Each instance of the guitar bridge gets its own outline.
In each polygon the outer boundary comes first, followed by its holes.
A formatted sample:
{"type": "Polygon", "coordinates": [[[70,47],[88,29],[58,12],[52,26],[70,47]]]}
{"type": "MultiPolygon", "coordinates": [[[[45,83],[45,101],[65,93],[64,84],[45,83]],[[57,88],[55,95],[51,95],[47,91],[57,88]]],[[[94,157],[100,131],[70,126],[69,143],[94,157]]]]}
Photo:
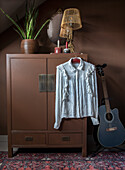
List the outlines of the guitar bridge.
{"type": "Polygon", "coordinates": [[[107,128],[106,131],[113,131],[117,130],[117,127],[110,127],[112,128],[107,128]]]}

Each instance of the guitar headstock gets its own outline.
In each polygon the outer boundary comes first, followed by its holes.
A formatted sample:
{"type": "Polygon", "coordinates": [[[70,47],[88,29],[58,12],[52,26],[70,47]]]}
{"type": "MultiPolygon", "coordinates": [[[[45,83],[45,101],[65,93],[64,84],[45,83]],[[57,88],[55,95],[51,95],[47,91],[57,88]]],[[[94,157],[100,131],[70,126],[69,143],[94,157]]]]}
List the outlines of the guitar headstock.
{"type": "Polygon", "coordinates": [[[104,73],[103,68],[104,68],[108,65],[104,63],[103,65],[96,65],[96,67],[97,71],[100,76],[104,76],[104,73]]]}

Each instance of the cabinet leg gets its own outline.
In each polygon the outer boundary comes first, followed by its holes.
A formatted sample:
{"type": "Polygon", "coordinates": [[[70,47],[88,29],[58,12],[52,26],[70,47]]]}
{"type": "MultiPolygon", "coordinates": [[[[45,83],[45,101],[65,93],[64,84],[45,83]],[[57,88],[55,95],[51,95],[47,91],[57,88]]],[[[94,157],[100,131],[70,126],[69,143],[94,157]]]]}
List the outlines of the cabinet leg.
{"type": "Polygon", "coordinates": [[[83,118],[83,139],[82,152],[82,156],[85,157],[87,156],[87,117],[83,118]]]}
{"type": "Polygon", "coordinates": [[[82,156],[85,157],[87,156],[87,141],[86,136],[83,142],[82,152],[82,156]]]}
{"type": "Polygon", "coordinates": [[[86,148],[82,148],[82,156],[85,157],[87,156],[87,149],[86,148]]]}
{"type": "Polygon", "coordinates": [[[9,147],[8,148],[8,156],[10,159],[13,155],[13,148],[9,147]]]}

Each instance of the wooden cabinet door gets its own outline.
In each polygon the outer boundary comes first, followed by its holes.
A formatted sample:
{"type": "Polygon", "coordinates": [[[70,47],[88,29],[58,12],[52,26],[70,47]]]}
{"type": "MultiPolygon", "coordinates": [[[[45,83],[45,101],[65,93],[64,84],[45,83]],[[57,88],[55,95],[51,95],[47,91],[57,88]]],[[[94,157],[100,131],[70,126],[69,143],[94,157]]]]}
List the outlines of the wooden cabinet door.
{"type": "Polygon", "coordinates": [[[12,105],[11,112],[12,126],[12,130],[46,130],[47,128],[47,96],[46,92],[39,92],[39,74],[46,74],[46,59],[42,59],[36,58],[38,59],[32,58],[12,58],[11,61],[11,68],[10,66],[11,72],[10,71],[11,81],[11,85],[10,83],[11,89],[11,94],[12,98],[11,99],[12,105]]]}
{"type": "MultiPolygon", "coordinates": [[[[83,128],[83,120],[81,119],[63,119],[61,123],[61,125],[59,131],[61,130],[62,131],[73,131],[73,132],[77,131],[81,132],[83,128]]],[[[52,130],[56,130],[54,129],[55,117],[55,92],[48,92],[48,129],[54,131],[52,130]]],[[[69,60],[71,58],[59,58],[57,59],[48,59],[48,74],[55,74],[55,78],[56,76],[56,66],[69,60]]]]}

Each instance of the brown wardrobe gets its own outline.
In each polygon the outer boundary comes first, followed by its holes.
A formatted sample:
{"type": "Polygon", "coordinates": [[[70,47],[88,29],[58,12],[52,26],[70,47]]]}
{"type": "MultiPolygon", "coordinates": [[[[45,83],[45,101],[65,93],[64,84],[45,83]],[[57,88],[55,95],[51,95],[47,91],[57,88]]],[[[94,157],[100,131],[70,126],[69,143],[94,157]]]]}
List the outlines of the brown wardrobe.
{"type": "MultiPolygon", "coordinates": [[[[56,77],[56,66],[69,60],[70,58],[75,56],[75,54],[7,54],[6,59],[7,86],[7,104],[8,126],[8,156],[12,158],[13,152],[13,147],[26,148],[62,148],[78,148],[82,147],[82,155],[86,157],[87,151],[87,118],[81,119],[63,119],[61,126],[59,130],[54,129],[55,115],[55,91],[56,83],[55,85],[56,77]]],[[[85,60],[87,60],[87,54],[79,54],[79,56],[85,60]]]]}

